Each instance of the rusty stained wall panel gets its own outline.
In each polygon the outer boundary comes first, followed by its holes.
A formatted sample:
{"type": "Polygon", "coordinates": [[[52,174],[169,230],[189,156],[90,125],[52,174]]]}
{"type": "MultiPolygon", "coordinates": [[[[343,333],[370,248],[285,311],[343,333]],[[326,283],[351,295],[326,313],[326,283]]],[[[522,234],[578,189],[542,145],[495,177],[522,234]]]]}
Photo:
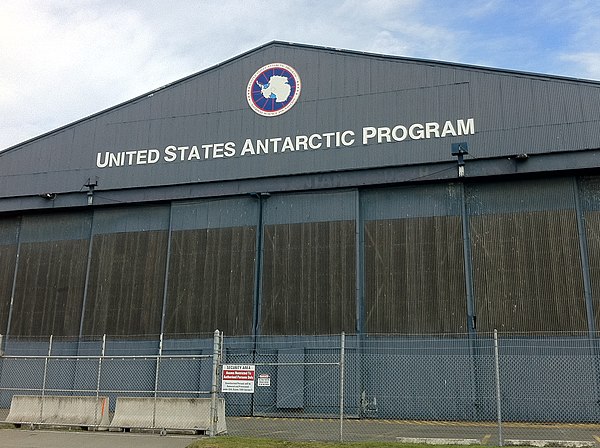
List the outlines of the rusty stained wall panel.
{"type": "Polygon", "coordinates": [[[592,316],[595,326],[596,331],[600,331],[600,176],[588,176],[578,178],[578,188],[581,195],[581,203],[587,241],[589,268],[591,288],[592,304],[592,316]]]}
{"type": "Polygon", "coordinates": [[[6,334],[10,309],[10,304],[16,264],[17,247],[17,243],[19,223],[18,219],[5,218],[0,221],[0,334],[6,334]]]}
{"type": "Polygon", "coordinates": [[[585,223],[588,246],[588,253],[592,295],[592,301],[595,327],[597,332],[600,328],[600,211],[589,211],[585,213],[585,223]]]}
{"type": "Polygon", "coordinates": [[[6,334],[9,314],[11,297],[14,275],[17,246],[15,243],[10,245],[0,245],[0,334],[6,334]]]}
{"type": "Polygon", "coordinates": [[[12,336],[78,336],[85,283],[86,263],[88,252],[88,240],[64,240],[56,241],[21,243],[15,295],[10,332],[12,336]]]}
{"type": "Polygon", "coordinates": [[[265,225],[264,230],[264,257],[262,281],[261,334],[273,335],[298,334],[310,335],[321,334],[338,334],[343,331],[354,332],[356,319],[355,290],[355,221],[331,221],[304,223],[265,225]]]}
{"type": "Polygon", "coordinates": [[[365,222],[365,324],[367,333],[393,333],[416,334],[441,333],[466,333],[466,304],[461,219],[456,216],[436,216],[402,219],[388,219],[365,222]]]}
{"type": "Polygon", "coordinates": [[[166,262],[168,231],[153,230],[145,232],[112,233],[94,235],[88,293],[83,328],[83,335],[136,335],[160,333],[166,262]]]}
{"type": "Polygon", "coordinates": [[[470,217],[470,224],[474,277],[474,290],[478,331],[487,332],[495,330],[509,332],[572,331],[585,331],[587,327],[581,262],[576,217],[574,210],[551,210],[545,211],[481,215],[470,217]]]}
{"type": "Polygon", "coordinates": [[[165,330],[166,334],[205,333],[219,329],[227,335],[247,335],[252,333],[256,235],[256,227],[232,227],[177,231],[172,234],[165,330]]]}

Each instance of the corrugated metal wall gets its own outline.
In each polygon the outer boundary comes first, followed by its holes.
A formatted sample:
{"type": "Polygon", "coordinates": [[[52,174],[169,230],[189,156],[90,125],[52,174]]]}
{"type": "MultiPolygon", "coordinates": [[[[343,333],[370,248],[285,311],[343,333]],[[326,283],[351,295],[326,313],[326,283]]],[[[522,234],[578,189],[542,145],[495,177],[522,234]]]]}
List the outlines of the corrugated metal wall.
{"type": "Polygon", "coordinates": [[[462,234],[458,191],[455,185],[430,186],[377,190],[366,193],[362,198],[364,226],[365,299],[366,333],[466,333],[466,305],[462,234]]]}
{"type": "Polygon", "coordinates": [[[335,334],[343,331],[354,332],[356,319],[356,242],[355,222],[356,192],[337,192],[316,194],[276,195],[264,200],[264,255],[262,275],[261,314],[261,334],[335,334]]]}
{"type": "Polygon", "coordinates": [[[256,233],[256,227],[229,227],[221,229],[204,229],[173,232],[168,294],[166,333],[206,333],[218,328],[228,334],[251,334],[254,284],[254,264],[256,233]]]}
{"type": "Polygon", "coordinates": [[[206,333],[218,328],[231,335],[335,334],[340,333],[460,333],[498,330],[516,332],[564,331],[578,332],[598,329],[600,301],[600,181],[595,177],[457,184],[453,183],[390,188],[288,194],[248,195],[226,199],[185,201],[153,206],[100,208],[86,212],[34,214],[2,219],[0,229],[0,322],[2,331],[14,336],[77,335],[123,335],[206,333]]]}
{"type": "Polygon", "coordinates": [[[94,246],[91,263],[88,298],[83,328],[83,335],[93,335],[105,333],[119,335],[139,335],[160,333],[167,237],[167,231],[138,232],[97,235],[93,238],[94,246]]]}
{"type": "Polygon", "coordinates": [[[589,259],[589,266],[592,310],[593,314],[593,322],[596,330],[600,330],[600,177],[587,177],[579,180],[579,188],[582,200],[582,213],[584,217],[587,251],[589,259]]]}
{"type": "Polygon", "coordinates": [[[269,225],[265,227],[265,239],[262,306],[262,334],[335,334],[343,331],[353,332],[355,328],[355,226],[353,221],[328,222],[269,225]]]}
{"type": "Polygon", "coordinates": [[[366,332],[385,333],[464,333],[466,320],[465,314],[466,304],[464,281],[461,224],[459,217],[424,217],[418,218],[376,221],[368,222],[365,227],[366,303],[366,332]]]}
{"type": "Polygon", "coordinates": [[[482,185],[471,185],[467,190],[469,196],[470,228],[473,258],[474,284],[479,330],[486,332],[495,330],[517,332],[562,331],[585,331],[587,327],[582,265],[572,179],[554,179],[504,183],[493,183],[482,185]]]}
{"type": "Polygon", "coordinates": [[[148,207],[100,210],[95,212],[86,307],[82,326],[84,335],[112,334],[117,335],[139,335],[160,333],[169,223],[169,206],[148,207]]]}
{"type": "Polygon", "coordinates": [[[19,265],[16,275],[16,285],[10,330],[11,334],[34,336],[53,334],[58,336],[78,334],[85,285],[86,263],[88,251],[91,215],[86,213],[62,213],[23,217],[20,236],[19,265]]]}
{"type": "Polygon", "coordinates": [[[6,334],[8,325],[10,306],[16,263],[18,235],[20,221],[15,218],[0,219],[0,334],[6,334]]]}
{"type": "Polygon", "coordinates": [[[168,277],[167,300],[164,332],[171,335],[181,333],[211,333],[218,328],[226,334],[252,334],[255,275],[256,231],[258,223],[258,211],[255,199],[246,197],[232,199],[208,201],[193,201],[172,204],[171,240],[168,277]]]}

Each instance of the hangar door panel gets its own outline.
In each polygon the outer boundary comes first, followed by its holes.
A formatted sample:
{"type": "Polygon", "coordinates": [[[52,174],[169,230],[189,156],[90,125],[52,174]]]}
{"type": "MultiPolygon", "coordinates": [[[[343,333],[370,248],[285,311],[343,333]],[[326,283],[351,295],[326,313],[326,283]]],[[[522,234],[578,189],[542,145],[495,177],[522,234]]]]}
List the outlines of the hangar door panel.
{"type": "Polygon", "coordinates": [[[15,219],[4,219],[0,221],[0,334],[7,335],[7,328],[10,309],[10,302],[16,264],[17,244],[19,221],[15,219]]]}
{"type": "Polygon", "coordinates": [[[576,212],[573,199],[575,193],[573,180],[567,177],[547,180],[515,181],[508,183],[473,184],[468,188],[468,204],[473,266],[473,279],[478,332],[490,332],[494,330],[511,332],[572,331],[585,331],[587,327],[580,246],[576,212]]]}
{"type": "Polygon", "coordinates": [[[172,233],[171,256],[169,275],[166,333],[172,334],[193,333],[212,333],[216,328],[228,335],[247,335],[252,333],[256,227],[232,227],[178,231],[172,233]]]}
{"type": "Polygon", "coordinates": [[[59,213],[27,216],[23,217],[21,228],[19,262],[10,333],[16,336],[78,336],[85,283],[85,278],[91,220],[91,216],[87,214],[76,214],[59,213]]]}
{"type": "Polygon", "coordinates": [[[590,211],[585,214],[585,219],[588,247],[592,293],[592,300],[594,315],[594,323],[597,332],[600,328],[600,211],[590,211]]]}
{"type": "Polygon", "coordinates": [[[600,330],[600,177],[596,176],[591,176],[578,179],[579,191],[581,198],[587,243],[590,276],[593,316],[592,316],[596,331],[600,330]]]}
{"type": "Polygon", "coordinates": [[[478,307],[478,326],[480,331],[558,331],[586,331],[586,319],[576,218],[573,211],[557,211],[471,217],[475,294],[478,307]]]}
{"type": "Polygon", "coordinates": [[[83,335],[139,335],[160,333],[166,261],[169,221],[169,206],[145,206],[143,207],[124,207],[97,210],[94,215],[92,248],[87,298],[83,321],[83,335]]]}
{"type": "Polygon", "coordinates": [[[168,231],[149,231],[98,235],[94,236],[87,304],[84,319],[84,335],[130,335],[159,334],[162,310],[165,263],[168,231]]]}
{"type": "Polygon", "coordinates": [[[261,279],[260,318],[260,333],[267,335],[308,335],[350,333],[356,330],[356,229],[355,220],[357,191],[336,191],[274,195],[263,200],[263,262],[261,279]]]}
{"type": "Polygon", "coordinates": [[[370,221],[365,224],[365,262],[366,330],[371,333],[458,333],[465,332],[466,312],[461,221],[456,215],[370,221]]]}
{"type": "Polygon", "coordinates": [[[269,225],[264,227],[264,255],[262,311],[262,334],[334,334],[353,331],[355,311],[355,225],[353,221],[325,222],[269,225]]]}

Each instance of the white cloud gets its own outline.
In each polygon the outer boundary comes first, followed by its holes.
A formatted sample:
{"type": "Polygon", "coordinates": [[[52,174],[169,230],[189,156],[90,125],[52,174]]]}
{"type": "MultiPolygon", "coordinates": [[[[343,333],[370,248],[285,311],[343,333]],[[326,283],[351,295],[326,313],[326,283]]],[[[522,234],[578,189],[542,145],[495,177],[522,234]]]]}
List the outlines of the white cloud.
{"type": "Polygon", "coordinates": [[[572,71],[575,73],[580,73],[579,77],[589,79],[600,80],[600,52],[583,52],[579,53],[563,54],[560,59],[576,65],[576,68],[572,71]]]}
{"type": "Polygon", "coordinates": [[[103,15],[94,10],[79,9],[74,2],[71,8],[53,9],[44,2],[10,2],[1,9],[0,38],[2,45],[0,108],[2,140],[0,146],[6,146],[47,131],[154,88],[166,77],[172,75],[162,61],[162,56],[152,34],[135,11],[122,9],[103,15]]]}

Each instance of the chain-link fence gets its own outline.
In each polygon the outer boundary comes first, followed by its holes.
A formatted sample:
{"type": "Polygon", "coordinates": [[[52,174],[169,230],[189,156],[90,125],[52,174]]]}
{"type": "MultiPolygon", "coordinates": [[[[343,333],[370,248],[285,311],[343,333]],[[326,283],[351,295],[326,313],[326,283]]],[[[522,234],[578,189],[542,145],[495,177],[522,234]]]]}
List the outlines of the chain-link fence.
{"type": "Polygon", "coordinates": [[[465,442],[499,445],[536,440],[574,442],[591,445],[600,440],[600,348],[596,335],[567,334],[433,335],[361,335],[228,337],[217,334],[175,339],[131,340],[108,338],[86,341],[51,338],[45,341],[14,339],[4,342],[0,365],[0,420],[15,422],[12,406],[31,407],[29,418],[33,424],[51,423],[46,414],[87,412],[86,427],[126,429],[186,429],[208,434],[228,433],[235,435],[324,440],[398,440],[425,441],[436,438],[465,442]],[[81,398],[91,399],[92,403],[80,404],[81,398]],[[26,397],[20,405],[14,397],[26,397]]]}

